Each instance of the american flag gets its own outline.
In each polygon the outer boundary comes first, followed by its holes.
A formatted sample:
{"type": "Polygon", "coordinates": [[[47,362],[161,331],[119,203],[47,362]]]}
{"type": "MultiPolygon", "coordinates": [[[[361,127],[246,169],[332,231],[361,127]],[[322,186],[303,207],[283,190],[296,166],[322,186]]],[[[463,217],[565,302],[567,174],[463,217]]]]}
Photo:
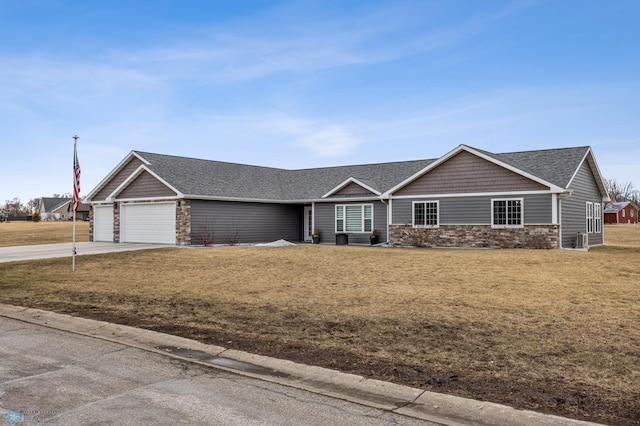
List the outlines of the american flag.
{"type": "Polygon", "coordinates": [[[73,210],[77,212],[79,204],[80,184],[80,176],[81,172],[79,163],[77,155],[77,136],[75,136],[74,149],[74,163],[73,167],[74,171],[74,177],[73,200],[73,210]]]}

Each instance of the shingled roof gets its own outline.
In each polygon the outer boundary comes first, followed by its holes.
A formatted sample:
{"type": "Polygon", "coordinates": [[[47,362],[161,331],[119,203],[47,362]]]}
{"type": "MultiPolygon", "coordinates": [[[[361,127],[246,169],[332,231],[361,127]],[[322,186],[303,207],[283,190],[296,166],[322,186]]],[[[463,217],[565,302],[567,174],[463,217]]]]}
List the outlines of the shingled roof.
{"type": "MultiPolygon", "coordinates": [[[[186,197],[195,198],[220,198],[285,202],[290,201],[317,200],[351,179],[357,181],[382,194],[425,169],[439,159],[430,159],[292,170],[174,156],[132,150],[134,155],[144,160],[148,169],[186,197]]],[[[590,151],[590,147],[581,147],[504,153],[498,154],[474,148],[466,147],[499,162],[561,188],[568,188],[577,169],[590,151]]]]}
{"type": "Polygon", "coordinates": [[[147,167],[176,189],[186,196],[211,197],[227,197],[245,199],[289,201],[317,199],[350,178],[356,178],[380,192],[384,191],[422,169],[435,160],[423,160],[305,169],[291,170],[181,157],[134,151],[140,157],[150,163],[147,167]]]}
{"type": "Polygon", "coordinates": [[[51,212],[61,207],[65,204],[73,200],[71,198],[49,197],[42,197],[42,208],[43,208],[42,212],[51,212]]]}
{"type": "Polygon", "coordinates": [[[494,157],[521,170],[529,173],[551,183],[563,188],[567,188],[571,182],[573,176],[588,152],[590,148],[587,146],[579,147],[517,152],[498,154],[494,155],[494,157]]]}

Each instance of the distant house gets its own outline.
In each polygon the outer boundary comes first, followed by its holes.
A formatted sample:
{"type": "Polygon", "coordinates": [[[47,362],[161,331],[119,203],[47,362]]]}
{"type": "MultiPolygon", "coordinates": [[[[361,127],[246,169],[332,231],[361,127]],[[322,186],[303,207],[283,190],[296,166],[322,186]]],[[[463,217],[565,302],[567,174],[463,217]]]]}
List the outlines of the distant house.
{"type": "Polygon", "coordinates": [[[607,205],[604,210],[604,219],[606,224],[634,224],[638,223],[638,208],[632,203],[628,201],[622,202],[614,202],[607,205]]]}
{"type": "Polygon", "coordinates": [[[168,243],[182,245],[201,244],[205,234],[214,236],[214,243],[224,243],[232,238],[238,242],[266,242],[281,239],[292,241],[311,241],[314,228],[320,230],[320,243],[368,244],[370,234],[377,229],[379,241],[395,245],[415,245],[449,247],[544,248],[571,248],[603,244],[603,204],[608,198],[602,177],[590,146],[497,154],[464,145],[460,145],[440,158],[398,162],[293,170],[288,170],[132,151],[87,195],[86,202],[91,204],[90,234],[92,241],[168,243]]]}
{"type": "Polygon", "coordinates": [[[43,197],[38,200],[35,210],[39,213],[41,220],[65,220],[69,218],[68,208],[73,199],[69,198],[43,197]]]}
{"type": "MultiPolygon", "coordinates": [[[[43,197],[38,200],[35,209],[40,215],[41,220],[72,220],[73,216],[72,204],[72,198],[43,197]]],[[[76,215],[77,220],[89,220],[90,205],[86,204],[80,203],[76,215]]]]}

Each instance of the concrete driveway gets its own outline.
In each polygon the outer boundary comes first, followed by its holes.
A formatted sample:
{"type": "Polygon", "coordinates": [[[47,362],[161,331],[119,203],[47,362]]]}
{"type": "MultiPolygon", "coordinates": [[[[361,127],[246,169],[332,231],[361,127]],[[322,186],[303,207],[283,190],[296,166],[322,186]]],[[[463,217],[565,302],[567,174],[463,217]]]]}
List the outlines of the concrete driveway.
{"type": "MultiPolygon", "coordinates": [[[[29,260],[51,258],[68,257],[72,257],[72,243],[63,243],[59,244],[32,245],[22,246],[0,247],[0,263],[29,260]]],[[[174,247],[174,245],[133,243],[88,242],[76,243],[76,256],[138,250],[174,247]]]]}

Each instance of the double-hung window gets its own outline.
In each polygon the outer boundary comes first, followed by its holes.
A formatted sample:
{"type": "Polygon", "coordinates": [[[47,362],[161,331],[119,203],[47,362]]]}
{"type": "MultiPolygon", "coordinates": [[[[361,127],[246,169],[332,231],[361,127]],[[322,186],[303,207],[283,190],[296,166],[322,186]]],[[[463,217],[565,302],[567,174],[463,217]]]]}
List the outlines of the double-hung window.
{"type": "Polygon", "coordinates": [[[492,226],[497,227],[523,227],[523,214],[524,216],[523,201],[522,197],[517,199],[492,199],[492,226]]]}
{"type": "Polygon", "coordinates": [[[336,205],[335,213],[336,221],[336,232],[371,232],[373,228],[373,204],[348,204],[346,205],[336,205]]]}
{"type": "Polygon", "coordinates": [[[413,202],[413,227],[438,227],[439,223],[439,205],[438,201],[431,201],[427,202],[413,202]]]}
{"type": "Polygon", "coordinates": [[[594,203],[590,202],[586,202],[586,233],[594,233],[595,224],[594,217],[594,203]]]}
{"type": "Polygon", "coordinates": [[[602,204],[598,203],[586,202],[586,233],[602,233],[602,204]]]}

